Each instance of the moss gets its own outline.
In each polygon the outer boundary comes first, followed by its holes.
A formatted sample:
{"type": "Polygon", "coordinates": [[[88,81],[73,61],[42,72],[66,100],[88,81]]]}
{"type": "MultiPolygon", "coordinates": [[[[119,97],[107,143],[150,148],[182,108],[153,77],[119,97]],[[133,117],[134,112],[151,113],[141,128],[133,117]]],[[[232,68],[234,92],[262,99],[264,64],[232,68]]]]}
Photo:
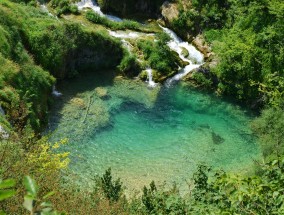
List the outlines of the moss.
{"type": "Polygon", "coordinates": [[[97,87],[95,90],[96,93],[99,98],[106,98],[108,95],[107,89],[102,87],[97,87]]]}
{"type": "Polygon", "coordinates": [[[189,54],[188,50],[182,47],[182,51],[181,54],[185,57],[187,58],[189,55],[189,54]]]}

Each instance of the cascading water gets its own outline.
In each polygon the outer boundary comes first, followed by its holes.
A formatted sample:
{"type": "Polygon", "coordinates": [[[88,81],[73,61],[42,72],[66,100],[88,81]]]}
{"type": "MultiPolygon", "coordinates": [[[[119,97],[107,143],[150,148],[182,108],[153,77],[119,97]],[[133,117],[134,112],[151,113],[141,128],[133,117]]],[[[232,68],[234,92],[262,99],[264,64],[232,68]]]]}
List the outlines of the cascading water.
{"type": "Polygon", "coordinates": [[[40,5],[41,10],[45,13],[47,13],[50,17],[54,17],[54,18],[58,19],[58,17],[49,12],[48,8],[47,7],[43,2],[42,4],[39,0],[38,2],[40,5]]]}
{"type": "Polygon", "coordinates": [[[81,1],[76,4],[79,10],[84,10],[82,9],[89,8],[93,10],[93,11],[101,16],[108,18],[108,19],[113,21],[120,22],[123,20],[118,17],[111,15],[104,14],[101,10],[101,9],[95,1],[91,0],[83,0],[81,1]]]}
{"type": "Polygon", "coordinates": [[[146,70],[148,78],[147,83],[148,81],[148,86],[150,87],[154,87],[158,84],[153,81],[152,73],[152,69],[151,68],[147,68],[146,70]]]}
{"type": "Polygon", "coordinates": [[[129,39],[133,39],[137,38],[141,36],[138,32],[128,32],[130,33],[119,31],[113,31],[109,30],[109,34],[114,37],[118,38],[129,39]]]}
{"type": "MultiPolygon", "coordinates": [[[[172,39],[168,44],[168,45],[173,51],[177,52],[179,56],[183,61],[188,62],[188,65],[183,68],[179,70],[178,74],[169,79],[165,84],[169,86],[172,82],[177,81],[181,79],[194,69],[198,68],[203,62],[203,56],[195,47],[191,45],[187,42],[182,41],[173,31],[167,28],[160,26],[172,39]],[[188,57],[184,56],[183,49],[185,49],[188,53],[188,57]]],[[[126,48],[130,51],[129,43],[124,39],[136,39],[143,36],[154,36],[154,34],[148,34],[136,32],[125,32],[121,31],[117,32],[109,30],[109,34],[114,37],[123,39],[122,42],[126,48]]],[[[95,1],[89,0],[83,0],[77,3],[78,9],[82,10],[85,8],[90,8],[99,15],[104,16],[108,18],[113,21],[123,21],[119,18],[114,16],[104,14],[99,7],[95,1]]],[[[150,87],[155,87],[156,83],[152,79],[152,71],[149,67],[146,71],[148,76],[148,82],[150,87]]]]}
{"type": "Polygon", "coordinates": [[[179,55],[180,59],[184,61],[189,63],[188,65],[183,68],[179,70],[178,74],[167,80],[166,85],[169,86],[173,83],[171,82],[177,81],[181,79],[188,74],[188,73],[202,65],[203,61],[203,55],[193,46],[187,42],[182,41],[173,31],[167,28],[160,26],[164,31],[166,33],[170,36],[171,40],[171,41],[168,42],[168,46],[179,55]],[[183,50],[187,51],[188,55],[187,57],[183,55],[183,50]]]}
{"type": "Polygon", "coordinates": [[[58,97],[63,96],[61,95],[63,94],[56,90],[55,84],[52,89],[52,95],[56,96],[54,97],[58,97]]]}

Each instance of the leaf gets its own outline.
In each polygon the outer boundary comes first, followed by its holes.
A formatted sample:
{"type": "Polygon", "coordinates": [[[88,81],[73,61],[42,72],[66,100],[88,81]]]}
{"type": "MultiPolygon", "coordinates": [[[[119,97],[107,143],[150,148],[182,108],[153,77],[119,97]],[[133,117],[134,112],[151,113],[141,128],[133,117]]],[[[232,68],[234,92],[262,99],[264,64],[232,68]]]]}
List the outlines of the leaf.
{"type": "Polygon", "coordinates": [[[16,192],[13,190],[0,190],[0,201],[4,200],[5,199],[9,198],[15,195],[16,192]]]}
{"type": "Polygon", "coordinates": [[[55,194],[55,191],[52,191],[48,193],[44,196],[43,195],[43,199],[46,199],[55,194]]]}
{"type": "Polygon", "coordinates": [[[29,210],[31,213],[33,209],[33,205],[34,201],[33,198],[29,197],[30,196],[26,196],[25,195],[24,200],[23,206],[28,210],[29,210]]]}
{"type": "Polygon", "coordinates": [[[15,180],[11,179],[6,179],[8,180],[1,181],[0,184],[0,189],[4,189],[14,187],[16,183],[15,180]]]}
{"type": "Polygon", "coordinates": [[[5,215],[7,214],[3,211],[0,211],[0,215],[5,215]]]}
{"type": "Polygon", "coordinates": [[[25,176],[24,179],[24,184],[26,189],[29,193],[30,194],[35,198],[37,194],[38,188],[34,180],[29,176],[25,176]]]}
{"type": "Polygon", "coordinates": [[[54,209],[50,208],[46,208],[42,209],[43,214],[44,213],[48,213],[52,211],[54,209]]]}
{"type": "Polygon", "coordinates": [[[52,203],[48,202],[43,202],[39,205],[42,207],[52,207],[52,203]]]}

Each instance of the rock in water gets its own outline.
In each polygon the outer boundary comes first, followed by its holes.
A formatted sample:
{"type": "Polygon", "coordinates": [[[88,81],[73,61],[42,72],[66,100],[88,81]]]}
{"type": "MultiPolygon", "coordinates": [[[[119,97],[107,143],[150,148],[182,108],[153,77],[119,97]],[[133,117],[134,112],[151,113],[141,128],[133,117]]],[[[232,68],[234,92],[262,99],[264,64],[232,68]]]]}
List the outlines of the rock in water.
{"type": "Polygon", "coordinates": [[[107,89],[102,87],[97,87],[95,90],[96,93],[99,98],[103,99],[107,99],[108,98],[107,89]]]}
{"type": "Polygon", "coordinates": [[[214,144],[220,144],[224,142],[225,141],[224,138],[223,139],[220,135],[216,134],[213,130],[211,133],[212,135],[212,139],[214,144]]]}

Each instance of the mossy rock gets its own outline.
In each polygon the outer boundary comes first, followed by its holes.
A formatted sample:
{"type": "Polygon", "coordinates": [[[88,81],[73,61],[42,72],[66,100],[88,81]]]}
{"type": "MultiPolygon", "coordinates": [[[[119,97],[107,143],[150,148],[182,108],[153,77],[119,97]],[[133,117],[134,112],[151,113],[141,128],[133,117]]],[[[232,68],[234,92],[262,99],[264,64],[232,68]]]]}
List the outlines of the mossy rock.
{"type": "Polygon", "coordinates": [[[85,109],[86,107],[85,101],[83,99],[76,97],[72,99],[71,98],[70,104],[77,107],[81,109],[85,109]]]}
{"type": "Polygon", "coordinates": [[[147,78],[147,73],[144,69],[139,75],[139,78],[144,81],[146,81],[148,77],[147,78]]]}
{"type": "Polygon", "coordinates": [[[216,133],[212,131],[211,133],[212,137],[212,139],[213,143],[217,145],[223,143],[225,141],[224,138],[223,138],[218,134],[216,134],[216,133]]]}
{"type": "Polygon", "coordinates": [[[187,58],[189,55],[189,54],[188,50],[183,47],[182,46],[182,50],[181,54],[185,57],[187,58]]]}
{"type": "Polygon", "coordinates": [[[104,99],[108,97],[108,93],[106,88],[101,87],[97,87],[95,90],[96,94],[99,98],[104,99]]]}

